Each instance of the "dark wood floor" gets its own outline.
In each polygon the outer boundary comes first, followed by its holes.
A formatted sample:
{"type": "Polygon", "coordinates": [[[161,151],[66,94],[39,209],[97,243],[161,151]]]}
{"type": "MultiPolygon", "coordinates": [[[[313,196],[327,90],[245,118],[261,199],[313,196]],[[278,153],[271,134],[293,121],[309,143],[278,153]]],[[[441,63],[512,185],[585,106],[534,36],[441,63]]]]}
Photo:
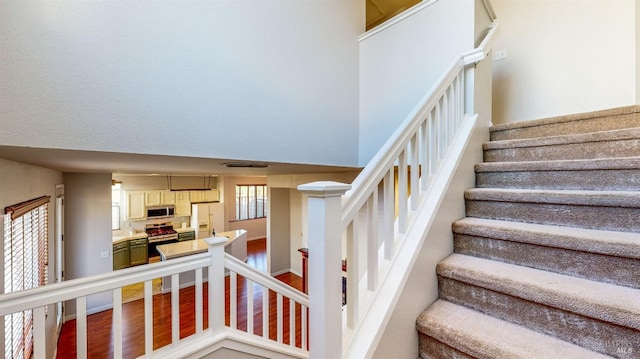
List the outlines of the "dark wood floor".
{"type": "MultiPolygon", "coordinates": [[[[141,299],[123,304],[123,358],[135,358],[144,354],[144,301],[141,299]]],[[[113,358],[113,347],[111,323],[112,319],[112,309],[88,316],[87,323],[88,358],[113,358]]],[[[171,343],[171,294],[154,294],[153,301],[154,350],[171,343]]],[[[193,287],[180,289],[180,337],[183,338],[195,333],[195,291],[193,287]]],[[[70,320],[63,325],[58,344],[57,358],[76,358],[76,320],[70,320]]],[[[248,264],[262,270],[266,270],[266,239],[262,239],[247,242],[248,264]]],[[[244,278],[238,277],[238,316],[237,323],[238,329],[246,331],[247,326],[246,313],[247,290],[244,278]]],[[[256,312],[254,319],[254,333],[262,336],[262,289],[254,288],[254,305],[256,312]]],[[[276,294],[270,291],[269,318],[269,337],[275,339],[277,334],[276,313],[276,294]]],[[[275,277],[299,290],[302,290],[302,278],[290,273],[275,277]]],[[[283,335],[285,343],[289,343],[289,302],[285,298],[283,304],[284,312],[283,335]]],[[[300,336],[301,327],[300,316],[300,305],[296,309],[296,346],[301,347],[300,336]]],[[[226,295],[227,309],[229,306],[229,280],[227,276],[226,287],[226,295]]],[[[203,321],[206,328],[208,314],[205,304],[203,321]]],[[[207,303],[207,291],[205,283],[204,296],[204,303],[207,303]]],[[[226,325],[230,322],[228,310],[226,316],[226,325]]]]}

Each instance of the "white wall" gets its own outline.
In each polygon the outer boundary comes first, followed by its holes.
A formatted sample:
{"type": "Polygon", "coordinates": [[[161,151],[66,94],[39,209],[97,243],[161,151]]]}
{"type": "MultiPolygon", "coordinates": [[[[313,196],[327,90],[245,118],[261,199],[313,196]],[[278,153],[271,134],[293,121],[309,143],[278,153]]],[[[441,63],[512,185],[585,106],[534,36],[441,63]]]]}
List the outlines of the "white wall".
{"type": "Polygon", "coordinates": [[[359,165],[365,166],[379,149],[452,63],[464,53],[474,48],[474,0],[439,0],[432,5],[427,7],[410,17],[379,33],[360,41],[360,106],[359,165]]]}
{"type": "Polygon", "coordinates": [[[190,0],[112,1],[44,1],[2,0],[0,4],[0,51],[3,55],[0,75],[3,85],[0,94],[0,116],[3,122],[0,144],[7,145],[220,158],[245,159],[299,163],[353,166],[357,164],[358,106],[358,45],[356,39],[364,30],[364,1],[354,0],[330,1],[321,0],[211,1],[190,0]]]}
{"type": "MultiPolygon", "coordinates": [[[[49,283],[53,283],[55,279],[55,254],[55,214],[56,210],[55,201],[56,192],[55,185],[63,183],[63,176],[60,172],[6,160],[0,158],[0,210],[4,210],[5,207],[45,195],[52,196],[48,209],[49,216],[48,220],[49,226],[48,230],[49,246],[49,283]]],[[[52,357],[56,347],[56,328],[57,306],[49,306],[49,315],[46,320],[47,348],[47,357],[52,357]]],[[[0,267],[0,293],[4,288],[4,262],[0,267]]],[[[4,241],[0,241],[0,253],[4,253],[4,241]]],[[[0,325],[0,334],[4,339],[4,325],[0,325]]],[[[0,233],[4,233],[3,221],[0,221],[0,233]]],[[[0,346],[0,355],[4,350],[4,346],[0,346]]],[[[0,262],[4,257],[0,256],[0,262]]]]}
{"type": "Polygon", "coordinates": [[[493,49],[507,49],[507,58],[495,62],[493,99],[494,113],[494,124],[507,123],[634,104],[636,100],[636,17],[635,0],[602,1],[598,0],[491,0],[501,26],[493,49]]]}
{"type": "MultiPolygon", "coordinates": [[[[65,191],[65,276],[66,280],[91,276],[111,272],[113,267],[113,259],[111,255],[106,258],[101,257],[102,252],[112,253],[111,208],[112,203],[111,192],[111,185],[112,177],[111,173],[97,173],[93,174],[81,173],[64,173],[65,191]]],[[[87,297],[87,310],[91,312],[109,308],[112,296],[110,292],[87,297]]],[[[67,315],[75,314],[75,300],[67,303],[67,315]]]]}

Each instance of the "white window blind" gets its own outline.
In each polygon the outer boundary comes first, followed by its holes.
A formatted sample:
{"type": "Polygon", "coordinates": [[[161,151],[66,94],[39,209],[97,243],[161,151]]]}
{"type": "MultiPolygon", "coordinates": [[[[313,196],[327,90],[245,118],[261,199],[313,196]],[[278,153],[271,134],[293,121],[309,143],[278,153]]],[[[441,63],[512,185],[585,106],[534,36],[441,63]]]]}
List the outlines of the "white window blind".
{"type": "MultiPolygon", "coordinates": [[[[19,205],[5,208],[4,225],[4,294],[38,287],[46,284],[48,275],[48,204],[41,199],[36,202],[36,208],[27,207],[27,209],[14,211],[19,205]]],[[[33,348],[33,319],[32,310],[5,316],[5,358],[20,359],[27,359],[31,357],[33,348]]]]}
{"type": "Polygon", "coordinates": [[[236,185],[236,220],[244,220],[262,218],[266,217],[267,213],[267,185],[236,185]]]}

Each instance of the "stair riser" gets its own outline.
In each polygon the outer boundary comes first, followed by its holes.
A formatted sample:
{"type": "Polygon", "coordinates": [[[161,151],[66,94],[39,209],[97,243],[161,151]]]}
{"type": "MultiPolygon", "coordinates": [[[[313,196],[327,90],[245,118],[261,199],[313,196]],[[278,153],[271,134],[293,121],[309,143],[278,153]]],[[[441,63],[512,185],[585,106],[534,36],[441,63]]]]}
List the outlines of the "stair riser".
{"type": "Polygon", "coordinates": [[[554,123],[522,128],[511,129],[500,131],[492,131],[490,140],[494,141],[516,139],[532,138],[572,134],[587,133],[597,131],[604,131],[636,127],[640,127],[640,114],[636,113],[622,115],[602,117],[588,119],[584,119],[576,121],[554,123]]]}
{"type": "Polygon", "coordinates": [[[457,350],[441,342],[422,333],[419,333],[419,358],[424,359],[475,359],[475,358],[457,350]]]}
{"type": "Polygon", "coordinates": [[[640,331],[590,318],[560,309],[547,306],[498,292],[439,276],[439,288],[440,298],[477,310],[484,313],[531,329],[579,345],[588,349],[618,358],[635,358],[640,351],[640,331]]]}
{"type": "Polygon", "coordinates": [[[633,232],[640,233],[640,208],[610,207],[540,203],[507,202],[472,200],[466,199],[466,216],[471,217],[543,224],[606,230],[633,232]]]}
{"type": "Polygon", "coordinates": [[[630,191],[640,191],[640,170],[587,170],[583,171],[535,171],[501,172],[480,172],[476,173],[476,188],[509,188],[532,189],[588,190],[617,191],[625,190],[630,191]]]}
{"type": "Polygon", "coordinates": [[[640,154],[640,139],[625,139],[625,140],[562,144],[544,146],[488,149],[484,151],[484,162],[490,162],[540,161],[555,160],[590,159],[603,158],[631,157],[640,154]]]}
{"type": "Polygon", "coordinates": [[[640,265],[637,259],[625,258],[560,248],[556,248],[527,243],[508,241],[499,239],[482,237],[456,233],[454,237],[454,252],[519,265],[540,269],[587,279],[595,280],[640,289],[640,265]]]}

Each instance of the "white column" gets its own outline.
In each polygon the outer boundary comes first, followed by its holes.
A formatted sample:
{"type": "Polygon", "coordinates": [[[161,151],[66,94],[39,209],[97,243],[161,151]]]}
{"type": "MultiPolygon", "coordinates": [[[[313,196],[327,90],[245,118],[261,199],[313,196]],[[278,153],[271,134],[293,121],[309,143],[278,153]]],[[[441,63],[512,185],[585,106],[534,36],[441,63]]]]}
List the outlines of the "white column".
{"type": "Polygon", "coordinates": [[[309,197],[308,202],[308,229],[309,233],[308,288],[310,308],[309,324],[310,328],[309,337],[310,359],[341,358],[342,354],[342,317],[341,313],[342,299],[341,235],[342,231],[341,219],[342,207],[341,197],[352,185],[334,182],[314,182],[298,186],[299,190],[309,197]]]}
{"type": "Polygon", "coordinates": [[[213,237],[204,239],[209,246],[208,251],[211,258],[211,262],[208,273],[208,301],[209,308],[208,312],[209,318],[209,330],[215,335],[222,332],[225,328],[225,288],[224,245],[228,239],[225,237],[213,237]]]}

